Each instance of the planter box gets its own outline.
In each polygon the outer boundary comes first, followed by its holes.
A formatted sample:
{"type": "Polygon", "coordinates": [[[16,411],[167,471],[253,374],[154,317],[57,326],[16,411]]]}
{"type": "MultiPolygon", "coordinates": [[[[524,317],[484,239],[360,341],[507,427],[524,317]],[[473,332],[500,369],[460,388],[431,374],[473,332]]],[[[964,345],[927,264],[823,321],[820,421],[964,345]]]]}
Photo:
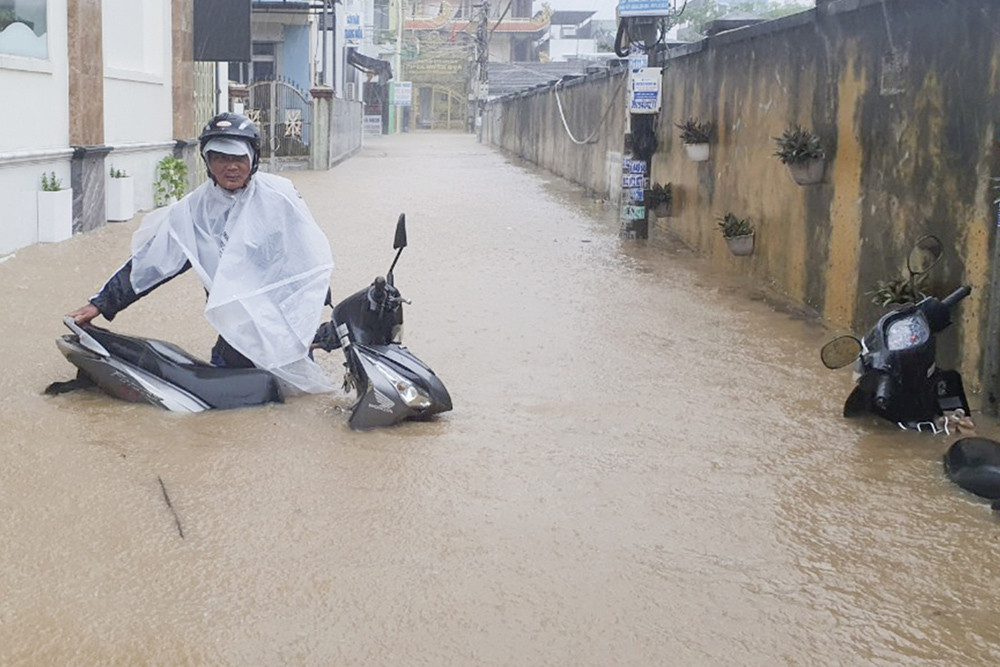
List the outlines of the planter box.
{"type": "Polygon", "coordinates": [[[787,166],[795,182],[800,185],[808,185],[822,182],[824,174],[825,160],[822,158],[815,158],[805,162],[793,163],[788,164],[787,166]]]}
{"type": "Polygon", "coordinates": [[[61,241],[72,237],[73,209],[73,192],[71,188],[57,191],[37,191],[37,223],[38,241],[44,243],[61,241]]]}
{"type": "Polygon", "coordinates": [[[746,256],[752,254],[754,247],[755,233],[732,237],[725,237],[725,240],[732,254],[738,256],[746,256]]]}
{"type": "Polygon", "coordinates": [[[131,220],[135,213],[134,200],[134,180],[132,176],[120,178],[108,178],[106,190],[106,202],[107,220],[112,221],[124,221],[131,220]]]}
{"type": "Polygon", "coordinates": [[[708,160],[710,153],[710,145],[707,143],[700,143],[696,144],[684,144],[685,150],[689,159],[696,162],[700,162],[708,160]]]}
{"type": "Polygon", "coordinates": [[[672,200],[671,202],[658,204],[652,210],[654,214],[658,217],[670,217],[672,214],[672,200]]]}

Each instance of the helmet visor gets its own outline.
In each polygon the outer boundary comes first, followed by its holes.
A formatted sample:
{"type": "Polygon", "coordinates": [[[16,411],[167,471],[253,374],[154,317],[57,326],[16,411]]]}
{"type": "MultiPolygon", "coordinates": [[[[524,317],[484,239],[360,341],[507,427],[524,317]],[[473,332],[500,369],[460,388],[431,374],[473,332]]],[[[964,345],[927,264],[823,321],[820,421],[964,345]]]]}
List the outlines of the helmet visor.
{"type": "Polygon", "coordinates": [[[246,156],[252,158],[250,146],[247,141],[226,137],[215,137],[206,142],[202,153],[206,158],[209,152],[216,152],[231,155],[246,156]]]}

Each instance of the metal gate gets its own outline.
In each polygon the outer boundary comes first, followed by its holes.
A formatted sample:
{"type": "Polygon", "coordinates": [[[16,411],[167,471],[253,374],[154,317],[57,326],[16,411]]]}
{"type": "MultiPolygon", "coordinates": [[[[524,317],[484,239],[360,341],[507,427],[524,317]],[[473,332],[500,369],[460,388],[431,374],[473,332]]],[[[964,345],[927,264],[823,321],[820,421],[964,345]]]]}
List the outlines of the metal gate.
{"type": "Polygon", "coordinates": [[[249,86],[249,104],[245,114],[259,127],[262,136],[261,155],[262,159],[290,158],[308,159],[312,119],[312,105],[308,93],[300,90],[287,81],[276,80],[256,82],[249,86]]]}
{"type": "Polygon", "coordinates": [[[468,115],[468,103],[462,95],[450,88],[439,86],[423,86],[418,89],[416,102],[418,111],[417,126],[426,129],[465,129],[468,115]]]}

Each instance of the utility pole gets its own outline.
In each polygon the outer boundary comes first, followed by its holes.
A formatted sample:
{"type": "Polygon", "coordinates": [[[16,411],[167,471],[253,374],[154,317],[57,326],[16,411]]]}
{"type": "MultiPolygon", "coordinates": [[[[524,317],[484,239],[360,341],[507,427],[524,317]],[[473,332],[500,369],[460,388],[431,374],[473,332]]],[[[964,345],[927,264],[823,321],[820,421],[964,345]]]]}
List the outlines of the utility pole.
{"type": "Polygon", "coordinates": [[[474,126],[478,139],[482,141],[482,112],[488,88],[489,36],[489,14],[490,6],[488,0],[482,0],[481,4],[475,5],[479,10],[479,14],[475,36],[476,54],[474,76],[474,97],[475,101],[474,120],[474,126]]]}
{"type": "Polygon", "coordinates": [[[620,205],[620,236],[630,239],[647,239],[649,231],[648,193],[651,185],[651,160],[657,149],[656,129],[663,96],[661,60],[667,31],[676,24],[687,3],[682,1],[681,9],[677,7],[678,0],[620,0],[618,7],[619,22],[614,49],[617,56],[629,59],[629,77],[626,125],[623,147],[622,182],[620,205]]]}

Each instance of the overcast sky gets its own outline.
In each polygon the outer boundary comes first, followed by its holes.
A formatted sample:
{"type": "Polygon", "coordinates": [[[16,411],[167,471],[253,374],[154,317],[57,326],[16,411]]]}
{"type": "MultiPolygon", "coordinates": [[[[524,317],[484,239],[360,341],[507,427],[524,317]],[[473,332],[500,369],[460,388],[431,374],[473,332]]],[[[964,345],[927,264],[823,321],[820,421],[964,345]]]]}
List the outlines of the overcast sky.
{"type": "MultiPolygon", "coordinates": [[[[577,10],[596,11],[595,19],[602,20],[615,20],[615,11],[619,0],[547,0],[553,10],[577,10]]],[[[813,6],[812,0],[778,0],[785,4],[813,6]]],[[[536,0],[534,7],[535,11],[541,10],[541,2],[536,0]]]]}

